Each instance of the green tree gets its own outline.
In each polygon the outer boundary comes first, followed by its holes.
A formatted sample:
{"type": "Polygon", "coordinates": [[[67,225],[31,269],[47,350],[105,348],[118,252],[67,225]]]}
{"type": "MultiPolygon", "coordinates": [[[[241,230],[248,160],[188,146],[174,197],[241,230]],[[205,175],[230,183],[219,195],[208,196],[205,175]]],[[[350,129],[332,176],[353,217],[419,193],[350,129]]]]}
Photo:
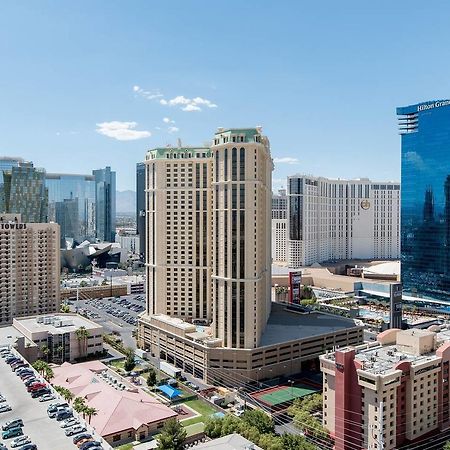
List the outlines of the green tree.
{"type": "Polygon", "coordinates": [[[103,279],[102,284],[101,282],[101,286],[106,286],[108,283],[106,279],[103,279]]]}
{"type": "Polygon", "coordinates": [[[131,349],[127,349],[127,356],[125,361],[124,366],[125,371],[129,372],[133,370],[136,364],[135,365],[135,360],[134,351],[131,349]]]}
{"type": "Polygon", "coordinates": [[[33,368],[43,376],[44,372],[45,372],[45,368],[47,365],[47,363],[45,361],[38,359],[32,365],[33,368]]]}
{"type": "Polygon", "coordinates": [[[47,364],[47,365],[44,370],[44,376],[45,380],[49,382],[53,377],[54,379],[54,373],[52,368],[47,364]]]}
{"type": "Polygon", "coordinates": [[[155,370],[152,368],[150,368],[150,369],[147,376],[147,386],[152,387],[157,383],[157,378],[155,370]]]}
{"type": "Polygon", "coordinates": [[[89,334],[85,327],[83,326],[82,326],[76,330],[75,334],[78,342],[79,348],[80,357],[85,357],[87,353],[87,343],[89,335],[89,334]]]}
{"type": "Polygon", "coordinates": [[[85,399],[81,397],[76,397],[73,402],[73,408],[78,414],[83,413],[83,417],[84,415],[84,411],[86,410],[87,406],[85,402],[85,399]]]}
{"type": "Polygon", "coordinates": [[[70,306],[66,304],[61,304],[60,308],[60,312],[63,313],[70,313],[70,306]]]}
{"type": "Polygon", "coordinates": [[[249,427],[253,426],[257,429],[260,434],[270,433],[274,433],[275,428],[273,420],[268,415],[263,412],[259,410],[248,410],[242,415],[242,419],[249,427]]]}
{"type": "Polygon", "coordinates": [[[447,441],[443,449],[444,450],[450,450],[450,441],[447,441]]]}
{"type": "Polygon", "coordinates": [[[82,280],[79,284],[80,289],[81,288],[89,286],[88,285],[88,283],[84,280],[82,280]]]}
{"type": "Polygon", "coordinates": [[[43,354],[47,362],[48,362],[49,354],[50,354],[50,350],[47,345],[42,345],[40,349],[42,354],[43,354]]]}
{"type": "Polygon", "coordinates": [[[283,446],[283,442],[281,437],[271,434],[262,434],[259,439],[258,446],[259,446],[265,450],[285,450],[285,447],[283,446]]]}
{"type": "Polygon", "coordinates": [[[307,442],[305,438],[299,435],[287,434],[283,434],[281,437],[282,446],[283,450],[316,450],[317,448],[316,446],[311,444],[307,442]]]}
{"type": "Polygon", "coordinates": [[[208,417],[205,421],[204,429],[205,435],[212,439],[215,439],[222,436],[222,427],[224,419],[220,418],[218,418],[208,417]]]}
{"type": "Polygon", "coordinates": [[[184,447],[184,442],[186,438],[186,431],[182,425],[175,419],[169,419],[164,425],[161,432],[157,438],[158,443],[157,448],[159,450],[182,450],[184,447]]]}
{"type": "Polygon", "coordinates": [[[85,407],[84,411],[83,412],[88,418],[88,422],[90,425],[91,421],[91,418],[96,415],[97,415],[98,411],[95,408],[91,407],[85,407]]]}

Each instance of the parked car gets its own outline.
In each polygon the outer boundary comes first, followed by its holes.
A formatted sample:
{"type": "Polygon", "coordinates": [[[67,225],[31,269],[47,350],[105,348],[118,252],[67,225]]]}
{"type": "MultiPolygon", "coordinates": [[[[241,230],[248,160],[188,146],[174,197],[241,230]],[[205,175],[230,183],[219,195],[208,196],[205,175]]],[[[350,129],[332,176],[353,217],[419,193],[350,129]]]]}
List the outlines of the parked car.
{"type": "Polygon", "coordinates": [[[61,411],[57,413],[56,418],[57,421],[61,421],[67,419],[71,417],[73,417],[73,415],[72,411],[66,410],[65,411],[61,411]]]}
{"type": "Polygon", "coordinates": [[[32,383],[39,382],[39,380],[35,377],[34,376],[25,380],[24,381],[24,385],[27,387],[31,385],[32,383]]]}
{"type": "Polygon", "coordinates": [[[65,430],[66,437],[67,436],[72,436],[76,434],[82,433],[87,431],[85,427],[83,425],[79,424],[65,430]]]}
{"type": "Polygon", "coordinates": [[[2,430],[4,431],[8,430],[12,428],[19,427],[24,427],[23,420],[19,418],[15,418],[17,419],[13,419],[7,422],[2,426],[2,430]]]}
{"type": "Polygon", "coordinates": [[[39,400],[40,402],[44,402],[49,401],[55,399],[55,395],[50,393],[48,394],[44,394],[39,400]]]}
{"type": "Polygon", "coordinates": [[[68,428],[79,424],[79,420],[73,417],[68,419],[67,419],[62,422],[60,426],[62,428],[68,428]]]}
{"type": "Polygon", "coordinates": [[[4,439],[8,439],[14,437],[20,436],[24,433],[23,432],[21,427],[14,427],[2,432],[2,438],[4,439]]]}
{"type": "Polygon", "coordinates": [[[0,443],[0,450],[8,450],[6,446],[2,443],[0,443]]]}
{"type": "Polygon", "coordinates": [[[81,433],[83,434],[79,434],[74,437],[73,438],[73,443],[76,445],[83,440],[85,440],[92,439],[92,435],[88,433],[81,433]]]}
{"type": "Polygon", "coordinates": [[[6,403],[2,403],[0,406],[0,413],[11,411],[12,409],[10,405],[6,403]]]}
{"type": "Polygon", "coordinates": [[[51,392],[52,391],[48,388],[41,388],[43,389],[39,389],[32,392],[31,395],[32,398],[37,398],[47,394],[50,394],[51,392]]]}
{"type": "Polygon", "coordinates": [[[27,387],[27,391],[29,392],[33,392],[33,391],[41,389],[47,387],[47,384],[42,382],[36,382],[31,384],[27,387]]]}
{"type": "Polygon", "coordinates": [[[35,444],[31,443],[29,444],[27,444],[19,448],[19,450],[37,450],[37,446],[35,444]]]}
{"type": "Polygon", "coordinates": [[[100,447],[101,449],[101,443],[98,441],[87,441],[89,442],[85,442],[78,448],[81,450],[91,450],[91,449],[100,447]]]}
{"type": "Polygon", "coordinates": [[[14,448],[27,444],[31,443],[31,439],[26,435],[23,435],[13,440],[10,444],[11,447],[14,448]]]}
{"type": "Polygon", "coordinates": [[[50,410],[52,411],[47,411],[49,418],[56,418],[59,413],[62,412],[67,411],[71,411],[68,406],[61,406],[54,409],[50,410]]]}

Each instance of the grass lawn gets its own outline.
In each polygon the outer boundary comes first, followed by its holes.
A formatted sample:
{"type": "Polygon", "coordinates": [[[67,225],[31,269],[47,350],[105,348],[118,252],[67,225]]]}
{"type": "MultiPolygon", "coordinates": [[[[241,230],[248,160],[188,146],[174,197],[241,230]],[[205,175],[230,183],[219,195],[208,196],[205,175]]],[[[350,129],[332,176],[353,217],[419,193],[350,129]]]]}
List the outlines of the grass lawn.
{"type": "Polygon", "coordinates": [[[198,399],[196,400],[190,400],[183,403],[184,404],[190,407],[196,411],[203,416],[207,417],[217,412],[217,410],[215,409],[210,405],[204,401],[198,399]]]}
{"type": "Polygon", "coordinates": [[[179,422],[185,427],[187,427],[193,424],[200,423],[198,422],[202,422],[206,419],[205,418],[204,416],[198,416],[189,419],[183,420],[185,421],[179,422]]]}
{"type": "Polygon", "coordinates": [[[202,422],[198,422],[200,423],[193,424],[186,427],[185,426],[187,434],[188,437],[204,431],[204,423],[202,422]]]}
{"type": "Polygon", "coordinates": [[[115,360],[110,363],[111,365],[112,366],[117,369],[124,369],[124,366],[125,360],[115,360]]]}

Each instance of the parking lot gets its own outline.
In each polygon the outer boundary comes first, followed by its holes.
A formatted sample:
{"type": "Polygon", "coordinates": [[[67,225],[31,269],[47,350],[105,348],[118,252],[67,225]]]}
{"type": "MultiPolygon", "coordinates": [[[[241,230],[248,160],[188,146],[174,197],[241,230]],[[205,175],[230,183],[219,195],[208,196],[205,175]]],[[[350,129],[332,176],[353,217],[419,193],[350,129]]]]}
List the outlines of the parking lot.
{"type": "Polygon", "coordinates": [[[74,302],[73,309],[83,315],[101,325],[109,332],[119,332],[126,347],[136,348],[136,342],[132,334],[136,327],[138,314],[145,309],[145,298],[144,294],[134,294],[132,295],[122,296],[118,298],[112,297],[100,299],[80,300],[74,302]]]}
{"type": "MultiPolygon", "coordinates": [[[[51,449],[65,450],[66,449],[74,450],[76,447],[73,443],[71,438],[65,436],[64,430],[59,427],[60,423],[55,420],[50,419],[47,414],[47,407],[49,402],[39,402],[39,399],[32,399],[19,377],[14,373],[4,359],[0,358],[0,392],[5,397],[8,404],[12,407],[12,411],[0,413],[0,426],[10,420],[17,418],[21,418],[24,423],[23,431],[40,450],[51,449]]],[[[12,439],[1,440],[9,449],[12,439]]]]}

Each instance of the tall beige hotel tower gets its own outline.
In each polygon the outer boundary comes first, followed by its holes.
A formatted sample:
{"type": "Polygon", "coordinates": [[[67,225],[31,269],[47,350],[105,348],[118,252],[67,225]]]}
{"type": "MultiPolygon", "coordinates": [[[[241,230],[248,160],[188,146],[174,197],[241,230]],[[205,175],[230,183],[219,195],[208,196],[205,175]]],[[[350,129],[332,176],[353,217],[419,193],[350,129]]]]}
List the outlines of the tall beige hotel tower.
{"type": "Polygon", "coordinates": [[[151,149],[146,156],[146,231],[147,310],[139,317],[138,334],[139,347],[184,370],[206,380],[216,380],[225,368],[228,376],[243,376],[256,379],[267,364],[274,363],[270,373],[287,373],[283,362],[292,359],[293,347],[289,347],[289,354],[282,348],[283,340],[276,328],[285,319],[271,311],[271,179],[273,167],[268,139],[263,135],[260,127],[240,129],[218,129],[209,148],[171,147],[151,149]]]}

